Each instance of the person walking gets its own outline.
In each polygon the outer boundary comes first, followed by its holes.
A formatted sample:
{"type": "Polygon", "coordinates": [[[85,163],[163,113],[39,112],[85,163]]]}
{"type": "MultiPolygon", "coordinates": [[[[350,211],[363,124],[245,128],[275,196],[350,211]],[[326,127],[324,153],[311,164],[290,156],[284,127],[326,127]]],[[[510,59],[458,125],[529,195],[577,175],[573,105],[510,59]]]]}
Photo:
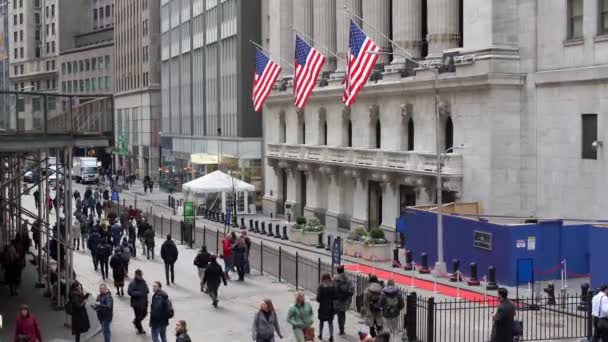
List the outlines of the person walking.
{"type": "Polygon", "coordinates": [[[146,254],[148,261],[151,257],[153,261],[154,260],[154,256],[155,252],[154,253],[155,243],[155,233],[153,229],[150,225],[147,224],[147,228],[144,233],[145,242],[146,248],[146,254]]]}
{"type": "Polygon", "coordinates": [[[395,286],[395,281],[391,279],[387,281],[387,285],[382,292],[382,299],[383,307],[382,311],[383,315],[383,329],[390,333],[391,336],[397,336],[399,333],[399,317],[402,310],[405,306],[405,303],[403,299],[403,295],[398,287],[395,286]]]}
{"type": "Polygon", "coordinates": [[[124,289],[126,273],[125,263],[123,258],[121,254],[122,252],[120,248],[116,248],[110,260],[110,267],[112,268],[113,274],[114,285],[116,288],[116,296],[124,296],[124,289]]]}
{"type": "Polygon", "coordinates": [[[21,278],[22,271],[25,266],[25,258],[21,256],[17,248],[17,244],[14,239],[8,247],[7,245],[3,259],[3,265],[5,273],[5,280],[9,286],[10,296],[17,296],[21,278]]]}
{"type": "Polygon", "coordinates": [[[113,223],[110,229],[110,233],[112,238],[112,244],[114,248],[119,246],[121,242],[124,231],[120,223],[116,222],[114,223],[113,223]]]}
{"type": "Polygon", "coordinates": [[[130,220],[128,224],[128,229],[127,227],[128,233],[128,241],[129,245],[131,248],[131,252],[133,257],[136,257],[136,242],[135,242],[137,237],[136,235],[136,231],[135,227],[133,223],[134,220],[130,220]]]}
{"type": "Polygon", "coordinates": [[[16,319],[13,342],[42,342],[42,338],[41,333],[38,322],[35,316],[31,313],[28,305],[22,304],[18,315],[16,319]]]}
{"type": "Polygon", "coordinates": [[[247,247],[247,248],[245,256],[245,266],[244,273],[249,275],[250,271],[249,254],[251,249],[252,243],[251,239],[248,237],[246,229],[241,232],[241,236],[244,240],[247,247]]]}
{"type": "Polygon", "coordinates": [[[352,297],[354,293],[354,287],[351,281],[347,277],[345,273],[345,269],[343,265],[337,266],[337,274],[333,281],[333,284],[336,291],[336,296],[334,302],[334,309],[337,315],[338,320],[339,334],[342,337],[345,333],[345,329],[346,313],[349,309],[351,305],[352,297]]]}
{"type": "Polygon", "coordinates": [[[131,247],[129,244],[127,237],[123,237],[123,238],[122,242],[118,248],[120,249],[120,253],[122,260],[124,264],[125,274],[125,276],[128,276],[129,265],[132,253],[131,247]]]}
{"type": "Polygon", "coordinates": [[[333,320],[335,313],[334,306],[334,302],[336,298],[336,291],[332,281],[331,275],[328,273],[322,274],[321,283],[317,290],[317,295],[316,299],[319,304],[318,312],[319,326],[319,333],[318,338],[322,341],[324,322],[328,323],[330,336],[329,341],[333,342],[334,331],[333,320]]]}
{"type": "Polygon", "coordinates": [[[42,224],[40,219],[36,219],[31,226],[30,230],[32,234],[32,238],[34,245],[35,249],[38,250],[40,245],[41,248],[41,224],[42,224]]]}
{"type": "Polygon", "coordinates": [[[153,287],[153,293],[150,308],[150,319],[149,323],[151,330],[152,338],[153,342],[167,342],[166,329],[169,323],[169,319],[174,316],[174,312],[172,304],[167,295],[162,289],[162,285],[159,281],[155,281],[153,287]]]}
{"type": "Polygon", "coordinates": [[[99,259],[100,266],[102,274],[102,279],[105,280],[109,277],[109,259],[112,254],[112,248],[108,241],[107,237],[106,239],[101,239],[100,243],[97,247],[96,254],[99,259]]]}
{"type": "Polygon", "coordinates": [[[91,307],[96,311],[97,317],[102,327],[102,331],[104,338],[104,342],[111,342],[111,330],[110,326],[113,319],[113,299],[110,291],[104,283],[99,286],[99,294],[96,299],[96,303],[91,307]]]}
{"type": "Polygon", "coordinates": [[[212,300],[212,305],[217,308],[219,300],[218,299],[218,290],[222,281],[226,287],[227,285],[226,275],[217,261],[217,257],[215,255],[211,255],[209,264],[205,271],[205,274],[203,280],[203,286],[207,286],[209,296],[212,300]]]}
{"type": "MultiPolygon", "coordinates": [[[[604,337],[606,336],[602,336],[603,330],[608,330],[604,328],[608,326],[608,305],[608,285],[605,284],[600,286],[599,291],[593,296],[592,301],[592,311],[594,332],[592,337],[591,342],[597,342],[604,337]]],[[[608,334],[608,331],[604,332],[608,334]]]]}
{"type": "Polygon", "coordinates": [[[98,230],[94,229],[91,233],[88,239],[87,244],[90,251],[95,271],[97,271],[99,263],[99,258],[97,253],[97,248],[101,242],[101,236],[98,230]]]}
{"type": "Polygon", "coordinates": [[[148,298],[149,289],[143,277],[143,272],[139,269],[135,271],[135,276],[129,285],[128,289],[128,293],[130,297],[130,302],[132,307],[134,311],[134,319],[133,324],[137,330],[137,334],[145,334],[141,323],[143,319],[147,316],[148,298]]]}
{"type": "Polygon", "coordinates": [[[277,316],[272,301],[267,298],[262,301],[259,309],[254,316],[252,331],[252,339],[256,342],[274,342],[275,332],[282,339],[283,337],[280,329],[279,320],[277,316]]]}
{"type": "Polygon", "coordinates": [[[245,269],[246,257],[247,247],[244,239],[241,237],[239,237],[234,245],[232,253],[233,255],[233,262],[237,269],[238,277],[238,281],[244,281],[245,269]]]}
{"type": "Polygon", "coordinates": [[[178,320],[176,324],[175,332],[176,334],[176,342],[191,342],[191,340],[188,334],[187,333],[187,325],[185,321],[183,320],[178,320]]]}
{"type": "Polygon", "coordinates": [[[35,203],[35,208],[38,209],[40,205],[40,192],[38,188],[34,191],[33,195],[35,203]]]}
{"type": "Polygon", "coordinates": [[[165,269],[166,285],[175,284],[174,279],[174,265],[178,258],[178,250],[175,244],[172,239],[170,233],[166,238],[161,247],[161,257],[164,262],[165,269]]]}
{"type": "MultiPolygon", "coordinates": [[[[493,316],[493,324],[491,334],[491,342],[513,342],[513,325],[516,312],[515,306],[513,304],[508,298],[508,291],[504,288],[499,288],[497,292],[498,292],[500,304],[498,306],[496,311],[493,316]]],[[[602,341],[606,341],[607,336],[603,335],[602,341]]]]}
{"type": "Polygon", "coordinates": [[[98,218],[101,219],[102,217],[103,209],[102,202],[98,199],[93,199],[94,203],[97,203],[95,204],[95,208],[98,218]]]}
{"type": "Polygon", "coordinates": [[[295,339],[298,342],[314,341],[313,314],[311,305],[305,301],[304,293],[298,291],[295,296],[295,303],[289,308],[287,321],[292,327],[295,339]]]}
{"type": "Polygon", "coordinates": [[[75,342],[80,342],[80,335],[87,332],[90,328],[90,323],[86,307],[86,303],[90,295],[84,293],[82,286],[79,282],[75,281],[71,286],[68,298],[68,304],[66,304],[66,310],[71,316],[71,327],[72,333],[75,337],[75,342]]]}
{"type": "Polygon", "coordinates": [[[136,221],[137,225],[137,237],[139,240],[142,247],[142,254],[144,255],[148,254],[146,252],[146,246],[145,233],[147,229],[147,224],[145,220],[145,218],[141,218],[140,220],[136,221]]]}
{"type": "Polygon", "coordinates": [[[210,259],[210,254],[207,250],[206,245],[203,245],[195,258],[193,263],[197,268],[200,281],[201,292],[206,292],[206,288],[203,282],[205,271],[209,263],[210,259]]]}
{"type": "Polygon", "coordinates": [[[80,229],[81,245],[83,249],[85,252],[87,248],[88,238],[90,231],[89,222],[86,216],[80,211],[81,215],[79,220],[80,224],[80,229]]]}
{"type": "Polygon", "coordinates": [[[365,292],[363,300],[365,322],[369,329],[370,334],[372,337],[376,337],[377,333],[381,331],[383,327],[383,318],[382,311],[383,307],[382,300],[382,292],[383,288],[378,279],[374,274],[369,277],[369,284],[365,292]]]}
{"type": "MultiPolygon", "coordinates": [[[[72,225],[72,232],[73,246],[71,246],[77,250],[80,250],[81,232],[81,227],[79,219],[76,217],[74,217],[72,225]]],[[[84,250],[84,245],[83,248],[84,250]]]]}
{"type": "Polygon", "coordinates": [[[233,267],[233,263],[232,248],[233,244],[232,240],[232,236],[228,233],[222,241],[222,252],[225,268],[224,266],[226,277],[226,278],[230,279],[229,274],[233,267]]]}

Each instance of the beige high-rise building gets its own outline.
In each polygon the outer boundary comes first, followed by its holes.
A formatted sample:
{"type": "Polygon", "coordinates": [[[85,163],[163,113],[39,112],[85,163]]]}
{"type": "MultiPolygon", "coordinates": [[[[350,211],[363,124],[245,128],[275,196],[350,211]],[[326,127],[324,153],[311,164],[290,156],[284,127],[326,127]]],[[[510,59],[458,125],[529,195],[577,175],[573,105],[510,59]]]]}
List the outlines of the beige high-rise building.
{"type": "Polygon", "coordinates": [[[160,1],[148,0],[137,1],[115,0],[115,16],[114,47],[115,73],[116,77],[114,86],[115,96],[115,122],[116,142],[123,138],[127,146],[127,154],[115,156],[115,166],[117,170],[123,170],[129,174],[135,174],[141,177],[148,175],[153,177],[157,174],[159,166],[159,138],[161,110],[160,83],[160,1]]]}

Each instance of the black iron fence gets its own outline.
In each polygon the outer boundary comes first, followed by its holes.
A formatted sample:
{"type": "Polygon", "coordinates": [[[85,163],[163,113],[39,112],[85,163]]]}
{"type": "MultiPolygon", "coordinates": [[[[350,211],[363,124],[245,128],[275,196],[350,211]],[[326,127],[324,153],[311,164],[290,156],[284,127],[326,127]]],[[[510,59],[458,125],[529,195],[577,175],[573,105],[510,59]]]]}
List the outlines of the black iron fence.
{"type": "MultiPolygon", "coordinates": [[[[462,299],[426,298],[402,286],[402,294],[406,304],[400,316],[399,326],[402,334],[406,335],[410,341],[439,342],[484,342],[490,340],[493,321],[492,317],[499,303],[497,297],[489,296],[482,300],[474,301],[462,299]]],[[[523,323],[522,340],[531,341],[588,338],[592,335],[591,301],[592,292],[583,295],[541,296],[513,299],[517,312],[515,319],[523,323]]],[[[336,268],[320,258],[315,259],[264,241],[252,244],[249,253],[249,260],[251,268],[258,270],[262,275],[267,274],[292,285],[298,290],[316,292],[322,274],[327,273],[334,274],[336,268]]],[[[158,215],[149,210],[143,214],[161,237],[171,233],[175,240],[194,248],[206,245],[209,251],[220,255],[222,246],[221,241],[230,230],[240,228],[221,228],[203,225],[191,226],[184,225],[179,221],[158,215]]],[[[356,273],[346,272],[355,288],[351,309],[359,313],[364,311],[363,296],[368,286],[368,276],[356,273]]]]}

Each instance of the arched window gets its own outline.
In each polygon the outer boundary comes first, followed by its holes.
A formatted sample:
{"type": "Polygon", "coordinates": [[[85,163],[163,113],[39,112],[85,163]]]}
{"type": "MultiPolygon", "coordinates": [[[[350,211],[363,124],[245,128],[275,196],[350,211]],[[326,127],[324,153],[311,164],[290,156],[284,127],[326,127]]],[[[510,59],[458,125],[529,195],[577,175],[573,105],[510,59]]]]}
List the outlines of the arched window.
{"type": "Polygon", "coordinates": [[[347,147],[352,147],[352,121],[350,120],[348,121],[347,130],[347,147]]]}
{"type": "Polygon", "coordinates": [[[285,121],[281,121],[280,124],[280,143],[286,143],[286,125],[285,121]]]}
{"type": "Polygon", "coordinates": [[[445,128],[445,150],[451,149],[453,146],[453,123],[451,117],[448,117],[446,121],[445,128]]]}
{"type": "Polygon", "coordinates": [[[381,126],[380,119],[377,119],[375,129],[375,148],[380,149],[381,147],[381,126]]]}
{"type": "Polygon", "coordinates": [[[327,145],[328,143],[328,130],[327,121],[324,121],[323,126],[323,134],[322,145],[327,145]]]}
{"type": "Polygon", "coordinates": [[[409,118],[407,125],[407,151],[413,151],[414,149],[414,136],[415,132],[414,131],[414,123],[412,118],[409,118]]]}
{"type": "Polygon", "coordinates": [[[304,121],[300,121],[299,124],[298,143],[301,144],[305,144],[306,142],[305,133],[306,135],[306,130],[305,123],[304,121]]]}

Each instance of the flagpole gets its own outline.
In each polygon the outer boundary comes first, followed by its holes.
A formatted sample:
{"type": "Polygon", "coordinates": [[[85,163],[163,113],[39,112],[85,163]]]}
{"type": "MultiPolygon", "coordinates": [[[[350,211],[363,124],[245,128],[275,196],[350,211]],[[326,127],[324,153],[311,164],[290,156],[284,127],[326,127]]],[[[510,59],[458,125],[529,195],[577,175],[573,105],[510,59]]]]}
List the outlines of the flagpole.
{"type": "MultiPolygon", "coordinates": [[[[419,65],[421,65],[420,62],[416,61],[409,51],[402,47],[397,44],[387,36],[385,34],[378,30],[367,22],[361,17],[354,13],[349,9],[344,7],[343,11],[348,12],[346,13],[350,14],[351,20],[353,16],[354,17],[361,21],[361,23],[366,25],[370,27],[372,30],[380,35],[391,43],[391,45],[397,48],[405,54],[407,58],[415,62],[419,65]]],[[[358,26],[356,22],[354,24],[358,26]]],[[[363,30],[360,26],[359,28],[363,30]]]]}
{"type": "Polygon", "coordinates": [[[312,38],[303,32],[299,30],[292,26],[289,27],[297,34],[298,34],[309,40],[315,44],[315,47],[319,47],[327,52],[339,60],[343,62],[346,62],[346,60],[340,57],[329,49],[321,44],[320,44],[312,38]]]}
{"type": "Polygon", "coordinates": [[[278,56],[275,54],[274,54],[267,49],[263,47],[255,42],[251,40],[249,40],[250,43],[260,49],[269,54],[271,57],[276,58],[281,62],[282,62],[288,66],[293,70],[294,70],[294,67],[290,64],[292,63],[287,62],[279,56],[278,56]]]}

